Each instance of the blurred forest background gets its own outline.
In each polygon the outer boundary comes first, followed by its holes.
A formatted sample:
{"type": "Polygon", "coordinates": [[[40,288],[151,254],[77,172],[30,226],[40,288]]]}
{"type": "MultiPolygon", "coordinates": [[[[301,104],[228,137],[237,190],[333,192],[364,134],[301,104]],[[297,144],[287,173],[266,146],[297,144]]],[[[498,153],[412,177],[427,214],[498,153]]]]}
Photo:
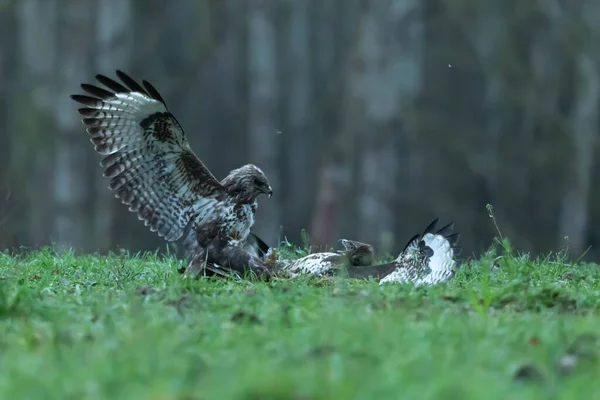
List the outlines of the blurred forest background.
{"type": "Polygon", "coordinates": [[[109,192],[99,162],[69,95],[80,92],[79,83],[94,83],[97,72],[114,77],[114,69],[122,69],[138,80],[147,79],[155,85],[186,131],[194,150],[220,180],[233,168],[252,161],[265,170],[275,190],[273,198],[261,197],[254,231],[273,246],[284,237],[301,244],[301,229],[306,229],[314,245],[333,244],[339,236],[371,242],[382,251],[398,252],[409,237],[439,215],[441,224],[455,220],[467,257],[489,248],[495,230],[485,205],[492,203],[501,232],[521,250],[537,253],[569,246],[575,258],[591,244],[587,259],[600,260],[600,171],[597,141],[600,87],[600,0],[585,0],[0,0],[0,248],[51,244],[87,251],[166,249],[165,242],[152,233],[109,192]]]}

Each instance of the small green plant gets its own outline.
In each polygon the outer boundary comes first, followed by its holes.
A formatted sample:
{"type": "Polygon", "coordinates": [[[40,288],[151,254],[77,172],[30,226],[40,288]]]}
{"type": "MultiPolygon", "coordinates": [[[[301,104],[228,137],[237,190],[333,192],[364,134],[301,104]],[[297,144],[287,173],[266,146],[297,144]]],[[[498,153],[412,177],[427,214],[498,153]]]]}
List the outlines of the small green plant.
{"type": "Polygon", "coordinates": [[[308,232],[304,229],[302,229],[301,232],[301,239],[303,244],[303,248],[305,252],[307,255],[311,253],[311,245],[310,238],[308,232]]]}

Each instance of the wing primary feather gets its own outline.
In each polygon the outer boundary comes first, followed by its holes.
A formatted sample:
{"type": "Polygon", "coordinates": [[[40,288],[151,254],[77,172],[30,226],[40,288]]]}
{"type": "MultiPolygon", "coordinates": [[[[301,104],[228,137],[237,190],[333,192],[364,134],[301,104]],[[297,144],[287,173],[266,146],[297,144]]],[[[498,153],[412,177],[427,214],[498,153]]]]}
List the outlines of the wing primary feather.
{"type": "Polygon", "coordinates": [[[416,234],[407,242],[403,249],[401,254],[405,252],[410,245],[416,240],[418,240],[421,236],[420,234],[416,234]]]}
{"type": "Polygon", "coordinates": [[[85,117],[92,117],[96,116],[99,111],[97,109],[91,108],[86,108],[88,107],[84,108],[81,108],[77,109],[78,112],[85,117]]]}
{"type": "Polygon", "coordinates": [[[434,222],[430,223],[422,235],[414,235],[396,261],[399,267],[380,280],[380,284],[391,282],[412,282],[416,285],[432,285],[454,278],[456,263],[455,257],[459,255],[462,249],[457,244],[460,238],[460,232],[452,233],[455,223],[450,223],[435,231],[436,218],[434,222]],[[412,246],[418,245],[418,252],[413,252],[412,246]]]}
{"type": "Polygon", "coordinates": [[[116,93],[126,93],[130,91],[125,87],[119,83],[103,75],[99,74],[97,76],[96,74],[96,79],[101,83],[116,93]]]}
{"type": "Polygon", "coordinates": [[[104,100],[107,100],[115,97],[114,93],[108,91],[99,87],[92,85],[84,83],[80,85],[82,89],[92,95],[104,100]]]}
{"type": "Polygon", "coordinates": [[[440,235],[445,236],[451,232],[454,228],[454,222],[452,222],[448,224],[439,229],[436,233],[436,234],[440,235]]]}
{"type": "Polygon", "coordinates": [[[83,118],[83,120],[82,120],[85,125],[91,127],[96,127],[101,126],[102,122],[100,119],[96,118],[83,118]]]}
{"type": "Polygon", "coordinates": [[[460,233],[458,232],[453,234],[445,237],[449,241],[450,245],[454,247],[459,241],[460,237],[460,233]]]}
{"type": "Polygon", "coordinates": [[[166,109],[166,103],[160,94],[155,88],[155,87],[145,80],[143,80],[142,83],[152,98],[159,101],[164,104],[166,109]]]}
{"type": "Polygon", "coordinates": [[[74,94],[76,95],[70,95],[71,99],[83,105],[90,107],[97,107],[101,105],[103,100],[85,95],[80,95],[74,94]]]}
{"type": "Polygon", "coordinates": [[[425,233],[429,233],[433,232],[439,220],[439,217],[436,217],[425,229],[423,235],[427,234],[425,233]]]}
{"type": "Polygon", "coordinates": [[[150,96],[142,86],[141,86],[134,80],[125,73],[119,70],[116,70],[116,73],[119,78],[131,91],[138,92],[150,96]]]}
{"type": "Polygon", "coordinates": [[[141,219],[150,230],[170,241],[185,236],[188,244],[193,247],[196,236],[192,231],[206,224],[219,224],[220,219],[232,206],[230,198],[221,184],[191,150],[182,128],[173,115],[167,110],[163,100],[152,85],[144,81],[145,89],[122,71],[117,70],[117,77],[123,84],[100,74],[96,75],[98,82],[114,92],[89,84],[80,85],[87,94],[73,94],[70,98],[84,106],[78,109],[96,152],[104,156],[100,164],[104,168],[103,175],[111,178],[110,187],[116,197],[141,219]]]}

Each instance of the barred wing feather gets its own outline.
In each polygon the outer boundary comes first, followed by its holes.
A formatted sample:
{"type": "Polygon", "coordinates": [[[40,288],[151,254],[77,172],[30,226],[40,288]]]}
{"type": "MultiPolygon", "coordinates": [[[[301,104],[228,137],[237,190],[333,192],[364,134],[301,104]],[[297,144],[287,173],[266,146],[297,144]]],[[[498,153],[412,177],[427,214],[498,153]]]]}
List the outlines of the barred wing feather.
{"type": "Polygon", "coordinates": [[[454,228],[454,223],[448,224],[436,231],[438,217],[427,226],[422,234],[415,235],[407,244],[395,261],[398,268],[383,278],[379,283],[394,282],[412,282],[418,285],[431,285],[452,279],[455,274],[456,262],[455,257],[460,254],[461,248],[457,246],[461,233],[451,233],[454,228]]]}
{"type": "Polygon", "coordinates": [[[227,196],[223,187],[191,149],[180,124],[168,110],[164,101],[156,89],[148,81],[143,81],[143,87],[121,71],[116,72],[122,84],[102,75],[96,75],[97,80],[110,90],[88,84],[80,85],[87,95],[72,95],[71,98],[86,107],[78,109],[97,152],[105,157],[100,161],[106,177],[110,178],[109,188],[114,191],[116,196],[152,230],[170,242],[179,239],[192,220],[199,223],[216,220],[227,196]]]}

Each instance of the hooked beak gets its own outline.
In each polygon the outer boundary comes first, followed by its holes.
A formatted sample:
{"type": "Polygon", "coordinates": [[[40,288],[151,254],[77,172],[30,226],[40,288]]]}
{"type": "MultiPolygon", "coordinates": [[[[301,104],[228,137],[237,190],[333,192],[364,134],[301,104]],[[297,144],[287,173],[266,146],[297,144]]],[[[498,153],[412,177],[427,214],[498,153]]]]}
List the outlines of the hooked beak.
{"type": "Polygon", "coordinates": [[[337,242],[344,248],[340,250],[336,250],[336,253],[343,255],[346,254],[349,250],[347,246],[347,242],[349,242],[345,239],[338,239],[337,242]]]}
{"type": "Polygon", "coordinates": [[[338,240],[338,243],[342,245],[344,249],[344,251],[347,251],[351,249],[350,241],[348,241],[348,240],[343,238],[338,240]]]}
{"type": "Polygon", "coordinates": [[[267,189],[267,194],[270,199],[272,195],[273,194],[272,187],[269,185],[267,189]]]}

